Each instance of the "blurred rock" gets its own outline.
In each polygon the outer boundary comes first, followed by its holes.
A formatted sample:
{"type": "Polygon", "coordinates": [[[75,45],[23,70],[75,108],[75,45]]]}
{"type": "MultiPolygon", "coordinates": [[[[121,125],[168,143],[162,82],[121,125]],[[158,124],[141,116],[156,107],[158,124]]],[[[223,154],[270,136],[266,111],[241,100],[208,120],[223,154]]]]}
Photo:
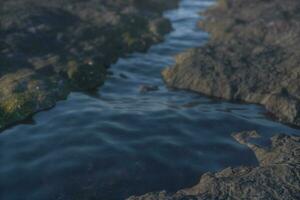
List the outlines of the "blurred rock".
{"type": "Polygon", "coordinates": [[[145,93],[153,91],[155,91],[159,90],[159,87],[155,85],[141,85],[139,88],[139,92],[141,93],[145,93]]]}

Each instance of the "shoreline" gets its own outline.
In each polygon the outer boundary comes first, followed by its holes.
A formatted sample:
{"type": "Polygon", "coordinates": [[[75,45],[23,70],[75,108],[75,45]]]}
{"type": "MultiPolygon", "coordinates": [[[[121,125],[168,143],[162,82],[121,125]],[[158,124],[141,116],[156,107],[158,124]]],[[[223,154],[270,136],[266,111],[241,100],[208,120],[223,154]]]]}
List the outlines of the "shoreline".
{"type": "MultiPolygon", "coordinates": [[[[162,73],[165,83],[168,87],[181,90],[186,90],[202,94],[210,97],[232,102],[258,104],[264,106],[271,115],[281,122],[299,128],[300,124],[300,65],[295,64],[300,62],[297,49],[299,45],[300,19],[298,14],[293,10],[300,6],[299,2],[292,0],[287,2],[273,1],[262,2],[257,0],[251,2],[242,0],[219,0],[216,4],[204,12],[205,19],[199,22],[200,27],[211,34],[209,41],[200,47],[194,48],[178,55],[175,64],[165,69],[162,73]],[[282,11],[277,12],[280,7],[282,11]]],[[[253,151],[259,163],[258,167],[251,167],[243,166],[235,168],[229,167],[215,173],[209,172],[202,175],[198,184],[190,188],[180,190],[174,193],[169,193],[168,191],[152,192],[139,196],[131,196],[127,200],[144,200],[217,199],[298,199],[300,190],[299,169],[300,158],[297,152],[300,146],[300,137],[281,134],[273,136],[269,141],[270,146],[260,145],[261,137],[257,131],[246,131],[232,134],[236,142],[247,147],[253,151]]]]}
{"type": "Polygon", "coordinates": [[[253,151],[260,165],[256,167],[249,167],[243,166],[235,168],[229,167],[218,172],[214,173],[208,172],[202,175],[198,184],[190,188],[180,190],[174,193],[168,193],[167,191],[153,192],[140,196],[133,196],[128,198],[128,200],[166,200],[199,199],[203,200],[216,199],[299,199],[299,190],[300,180],[292,177],[299,177],[299,166],[300,156],[294,154],[299,150],[300,144],[300,136],[275,135],[270,140],[270,146],[266,147],[258,146],[255,141],[260,141],[260,135],[255,131],[246,131],[232,134],[233,138],[242,145],[245,145],[253,151]]]}
{"type": "Polygon", "coordinates": [[[54,107],[57,101],[65,100],[72,91],[85,91],[101,86],[105,82],[107,68],[121,57],[136,51],[141,52],[147,51],[152,45],[163,41],[165,35],[172,30],[169,20],[163,17],[163,11],[176,8],[179,4],[179,0],[166,1],[148,0],[142,3],[138,1],[126,2],[106,2],[100,6],[91,1],[82,3],[78,2],[67,4],[60,4],[57,0],[52,0],[46,4],[35,0],[27,0],[23,2],[15,0],[15,4],[8,2],[3,3],[1,15],[0,44],[0,88],[0,131],[23,120],[36,113],[54,107]],[[13,9],[16,13],[10,13],[13,9]],[[59,22],[61,18],[65,19],[59,22]]]}
{"type": "Polygon", "coordinates": [[[291,125],[300,126],[300,67],[295,63],[299,63],[298,46],[300,42],[297,36],[300,32],[298,16],[294,11],[300,4],[293,0],[289,1],[294,7],[286,5],[280,1],[268,2],[253,2],[249,3],[240,0],[233,3],[231,0],[220,0],[219,2],[204,13],[205,19],[198,24],[201,28],[210,33],[210,38],[208,42],[200,47],[192,49],[177,56],[175,65],[163,70],[162,75],[168,87],[189,90],[209,96],[232,101],[258,104],[262,105],[280,121],[291,125]],[[283,11],[277,12],[277,7],[282,7],[283,11]]]}

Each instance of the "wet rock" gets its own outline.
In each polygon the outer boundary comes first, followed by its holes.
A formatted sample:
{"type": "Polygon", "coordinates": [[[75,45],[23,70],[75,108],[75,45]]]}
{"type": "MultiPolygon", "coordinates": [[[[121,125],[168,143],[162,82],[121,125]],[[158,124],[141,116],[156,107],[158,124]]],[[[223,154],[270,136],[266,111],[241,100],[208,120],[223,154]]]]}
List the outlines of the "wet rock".
{"type": "Polygon", "coordinates": [[[119,57],[135,51],[145,51],[153,44],[162,40],[164,34],[170,30],[170,24],[162,15],[163,10],[177,7],[179,0],[165,0],[161,1],[153,0],[138,1],[132,0],[127,1],[121,0],[95,0],[77,1],[69,0],[65,1],[57,0],[12,0],[8,1],[1,1],[0,8],[0,129],[21,120],[38,111],[54,106],[56,101],[65,99],[71,91],[85,90],[92,89],[102,84],[105,80],[107,68],[116,61],[119,57]]]}
{"type": "Polygon", "coordinates": [[[109,70],[106,72],[108,76],[113,76],[114,74],[114,72],[110,70],[109,70]]]}
{"type": "Polygon", "coordinates": [[[300,7],[300,2],[296,0],[280,1],[281,0],[267,1],[255,0],[251,1],[239,0],[220,0],[217,4],[204,13],[206,19],[200,22],[200,27],[210,33],[210,39],[204,46],[190,50],[176,57],[176,64],[167,69],[163,72],[163,76],[167,85],[175,88],[192,90],[198,92],[211,96],[227,99],[262,104],[281,121],[300,126],[300,120],[300,13],[297,11],[300,7]]]}
{"type": "Polygon", "coordinates": [[[119,76],[124,79],[128,79],[128,76],[126,74],[122,73],[120,73],[119,76]]]}
{"type": "Polygon", "coordinates": [[[162,35],[163,35],[171,31],[172,30],[172,26],[169,20],[162,18],[154,20],[149,24],[149,28],[151,31],[152,32],[159,37],[162,35]]]}
{"type": "Polygon", "coordinates": [[[216,173],[207,173],[201,176],[200,182],[192,188],[184,189],[172,194],[165,192],[156,192],[137,197],[131,197],[127,200],[180,200],[187,199],[191,200],[196,199],[200,200],[219,199],[280,199],[300,199],[300,137],[283,135],[277,135],[271,138],[271,145],[268,147],[262,147],[250,142],[256,139],[259,139],[259,135],[256,131],[251,132],[244,132],[233,134],[233,137],[240,143],[248,146],[255,154],[259,162],[259,166],[255,167],[248,167],[228,168],[216,173]]]}
{"type": "Polygon", "coordinates": [[[12,74],[9,74],[0,79],[0,85],[6,86],[1,88],[0,93],[0,130],[3,124],[12,124],[17,121],[22,120],[27,116],[31,115],[37,111],[46,109],[52,107],[58,99],[65,99],[69,92],[69,86],[67,81],[60,79],[60,77],[54,76],[50,77],[41,75],[36,77],[35,71],[24,69],[12,74]]]}
{"type": "Polygon", "coordinates": [[[75,89],[86,90],[97,87],[97,86],[102,84],[105,79],[106,70],[105,67],[95,65],[90,62],[85,64],[85,63],[81,64],[74,62],[69,61],[67,68],[67,72],[69,80],[71,80],[72,85],[75,89]]]}
{"type": "Polygon", "coordinates": [[[159,90],[159,87],[155,85],[141,85],[139,88],[139,92],[141,93],[145,93],[153,91],[155,91],[159,90]]]}

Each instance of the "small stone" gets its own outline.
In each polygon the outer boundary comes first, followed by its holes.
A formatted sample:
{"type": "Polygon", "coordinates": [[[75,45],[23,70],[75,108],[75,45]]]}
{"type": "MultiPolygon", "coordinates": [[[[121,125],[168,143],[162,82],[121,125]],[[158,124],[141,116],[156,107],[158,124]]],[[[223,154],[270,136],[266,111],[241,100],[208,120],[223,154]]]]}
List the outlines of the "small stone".
{"type": "Polygon", "coordinates": [[[155,91],[159,90],[159,87],[155,85],[141,85],[139,88],[140,93],[144,93],[148,92],[155,91]]]}
{"type": "Polygon", "coordinates": [[[119,76],[124,79],[128,79],[128,76],[122,73],[120,73],[119,76]]]}

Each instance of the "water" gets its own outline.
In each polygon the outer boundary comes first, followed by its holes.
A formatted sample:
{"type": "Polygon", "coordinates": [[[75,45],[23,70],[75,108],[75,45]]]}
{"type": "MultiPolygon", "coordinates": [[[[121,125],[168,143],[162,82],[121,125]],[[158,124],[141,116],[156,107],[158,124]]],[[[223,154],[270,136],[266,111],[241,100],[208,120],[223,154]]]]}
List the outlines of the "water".
{"type": "Polygon", "coordinates": [[[280,132],[299,135],[300,131],[273,121],[265,116],[265,110],[260,106],[244,104],[235,104],[207,98],[197,94],[183,91],[174,91],[166,89],[161,79],[160,72],[164,67],[173,63],[172,56],[177,53],[206,41],[208,36],[196,28],[196,22],[200,18],[197,13],[210,5],[212,1],[183,0],[179,9],[165,13],[173,22],[175,30],[167,37],[165,42],[155,46],[146,54],[135,54],[121,60],[111,68],[113,75],[109,78],[104,86],[91,93],[72,93],[67,101],[60,102],[54,109],[34,115],[34,123],[15,126],[0,134],[0,199],[9,200],[119,200],[134,194],[138,195],[147,192],[165,189],[169,191],[173,191],[196,184],[201,174],[208,171],[214,171],[222,169],[228,166],[251,165],[256,165],[257,161],[251,151],[235,142],[229,135],[233,132],[247,130],[257,130],[267,136],[280,132]],[[160,87],[159,91],[143,94],[138,92],[140,84],[154,84],[160,87]]]}

